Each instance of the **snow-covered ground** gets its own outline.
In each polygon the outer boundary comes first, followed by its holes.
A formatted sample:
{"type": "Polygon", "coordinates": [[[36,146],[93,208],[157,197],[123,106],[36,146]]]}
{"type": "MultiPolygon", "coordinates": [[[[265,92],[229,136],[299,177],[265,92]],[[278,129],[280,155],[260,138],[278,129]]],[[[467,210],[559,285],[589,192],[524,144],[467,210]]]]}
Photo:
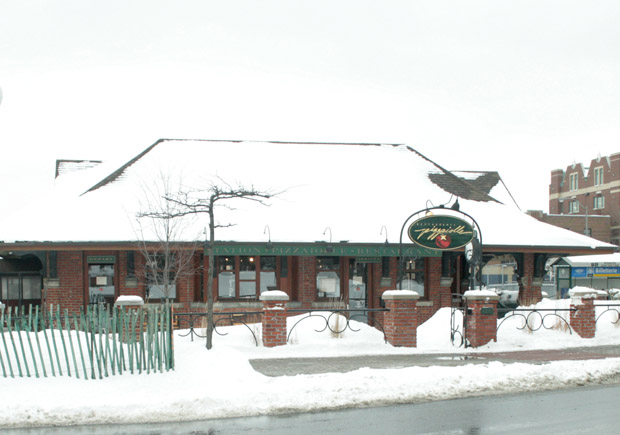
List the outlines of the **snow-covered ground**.
{"type": "MultiPolygon", "coordinates": [[[[544,327],[534,333],[516,328],[524,323],[521,318],[507,319],[500,328],[497,342],[475,350],[452,347],[450,340],[450,309],[443,309],[418,329],[418,349],[394,348],[384,343],[381,332],[360,323],[354,324],[359,332],[346,331],[338,337],[328,331],[318,333],[326,324],[319,316],[305,319],[294,328],[289,345],[270,349],[256,346],[248,329],[242,325],[218,329],[229,334],[214,337],[214,348],[207,352],[204,341],[175,336],[176,370],[162,374],[113,376],[99,381],[70,378],[0,378],[0,427],[127,423],[191,420],[306,411],[454,398],[469,395],[547,389],[604,381],[620,371],[620,358],[584,361],[560,361],[542,365],[490,363],[479,365],[416,367],[393,369],[375,369],[363,368],[347,373],[268,377],[254,371],[248,360],[256,358],[273,358],[388,354],[458,353],[561,348],[593,345],[620,344],[620,328],[612,323],[618,316],[614,313],[605,313],[597,324],[597,339],[586,340],[570,334],[555,318],[547,317],[544,327]]],[[[544,300],[537,308],[566,307],[569,302],[544,300]]],[[[300,317],[289,319],[289,330],[300,317]]]]}

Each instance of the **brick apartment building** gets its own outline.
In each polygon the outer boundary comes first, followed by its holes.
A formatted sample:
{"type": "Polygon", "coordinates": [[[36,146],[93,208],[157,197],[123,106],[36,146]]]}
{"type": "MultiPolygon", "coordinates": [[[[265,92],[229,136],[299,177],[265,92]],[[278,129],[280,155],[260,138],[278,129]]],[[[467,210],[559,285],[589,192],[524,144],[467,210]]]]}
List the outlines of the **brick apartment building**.
{"type": "Polygon", "coordinates": [[[608,242],[620,246],[620,152],[606,157],[599,157],[592,160],[588,166],[578,163],[568,166],[565,170],[559,169],[551,171],[551,181],[549,187],[549,215],[539,217],[543,221],[584,234],[588,234],[599,240],[608,242]]]}
{"type": "Polygon", "coordinates": [[[606,242],[611,243],[611,217],[608,215],[592,215],[588,214],[587,219],[587,224],[588,232],[586,233],[586,217],[585,213],[577,214],[547,214],[539,210],[528,210],[527,213],[533,217],[543,222],[582,234],[588,234],[595,239],[606,242]]]}
{"type": "Polygon", "coordinates": [[[0,300],[8,306],[55,304],[74,312],[93,303],[112,302],[121,295],[138,295],[155,304],[168,297],[179,311],[203,311],[209,280],[213,283],[216,311],[261,310],[260,294],[267,289],[283,290],[290,298],[290,308],[330,309],[335,303],[352,308],[379,308],[383,291],[398,288],[400,279],[420,294],[419,306],[426,318],[452,302],[452,294],[468,290],[471,281],[463,247],[452,250],[437,250],[415,244],[402,234],[409,218],[435,204],[435,214],[458,208],[476,223],[484,261],[510,256],[520,278],[521,296],[530,301],[540,300],[546,259],[555,256],[613,252],[615,247],[533,219],[514,207],[500,202],[502,185],[496,173],[455,175],[409,146],[385,144],[346,144],[221,141],[160,140],[120,166],[91,161],[57,161],[55,192],[17,215],[5,217],[0,225],[0,300]],[[176,259],[186,253],[191,267],[163,292],[159,272],[146,270],[146,252],[154,252],[163,245],[153,219],[137,227],[137,216],[145,210],[157,210],[159,199],[181,187],[192,194],[211,185],[266,189],[279,193],[266,204],[233,198],[216,212],[218,229],[212,244],[216,265],[209,275],[205,228],[210,220],[203,215],[191,215],[173,242],[176,259]]]}

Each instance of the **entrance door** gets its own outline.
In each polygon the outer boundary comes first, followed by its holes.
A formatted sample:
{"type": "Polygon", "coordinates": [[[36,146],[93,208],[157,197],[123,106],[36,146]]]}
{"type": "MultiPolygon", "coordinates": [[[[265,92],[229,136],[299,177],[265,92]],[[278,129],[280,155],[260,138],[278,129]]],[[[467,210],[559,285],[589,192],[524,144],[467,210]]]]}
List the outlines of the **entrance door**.
{"type": "MultiPolygon", "coordinates": [[[[349,309],[363,309],[368,308],[368,291],[370,279],[369,278],[370,268],[367,263],[362,263],[358,262],[354,259],[350,259],[349,268],[349,309]]],[[[368,323],[367,312],[360,312],[358,313],[350,313],[354,320],[362,321],[368,323]]]]}
{"type": "Polygon", "coordinates": [[[115,300],[114,264],[89,264],[88,267],[89,293],[89,304],[106,304],[113,305],[115,300]]]}

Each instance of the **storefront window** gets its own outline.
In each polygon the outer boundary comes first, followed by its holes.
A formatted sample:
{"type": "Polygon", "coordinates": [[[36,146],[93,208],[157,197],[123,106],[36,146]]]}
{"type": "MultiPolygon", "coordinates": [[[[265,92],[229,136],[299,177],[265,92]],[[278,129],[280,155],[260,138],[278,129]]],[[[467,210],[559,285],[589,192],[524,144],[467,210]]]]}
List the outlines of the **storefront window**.
{"type": "Polygon", "coordinates": [[[241,298],[254,297],[256,296],[256,258],[252,256],[241,256],[239,259],[240,270],[239,268],[239,282],[240,280],[239,292],[241,298]]]}
{"type": "Polygon", "coordinates": [[[318,297],[323,298],[340,298],[341,294],[340,271],[340,257],[317,257],[317,271],[316,282],[318,297]]]}
{"type": "Polygon", "coordinates": [[[15,276],[3,276],[0,281],[0,301],[6,304],[13,305],[39,305],[41,301],[41,290],[42,284],[40,275],[17,275],[15,276]]]}
{"type": "Polygon", "coordinates": [[[235,286],[235,257],[218,257],[218,294],[219,298],[232,298],[236,297],[235,286]]]}
{"type": "Polygon", "coordinates": [[[405,257],[403,267],[403,277],[400,288],[404,290],[411,290],[417,292],[420,297],[425,296],[425,280],[424,259],[406,258],[405,257]]]}
{"type": "Polygon", "coordinates": [[[273,290],[277,288],[276,280],[277,262],[275,256],[261,256],[260,259],[260,291],[261,295],[264,291],[273,290]]]}
{"type": "Polygon", "coordinates": [[[176,272],[175,267],[177,264],[176,256],[173,254],[163,255],[165,254],[150,254],[146,260],[148,286],[147,289],[147,298],[149,301],[166,299],[176,299],[176,287],[175,280],[176,272]]]}
{"type": "Polygon", "coordinates": [[[249,299],[258,298],[262,292],[267,290],[276,289],[278,285],[278,273],[281,263],[286,263],[286,257],[266,256],[221,256],[217,258],[218,269],[218,295],[219,299],[229,299],[238,298],[249,299]]]}

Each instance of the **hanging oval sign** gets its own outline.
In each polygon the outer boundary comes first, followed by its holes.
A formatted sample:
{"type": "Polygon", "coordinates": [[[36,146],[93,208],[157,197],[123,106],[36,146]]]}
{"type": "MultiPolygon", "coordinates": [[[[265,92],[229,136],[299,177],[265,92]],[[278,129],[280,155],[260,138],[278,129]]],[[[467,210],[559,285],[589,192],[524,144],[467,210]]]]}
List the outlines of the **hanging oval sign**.
{"type": "Polygon", "coordinates": [[[474,238],[474,231],[472,225],[466,221],[456,217],[444,215],[431,215],[418,219],[410,225],[408,232],[409,238],[415,243],[424,247],[437,250],[452,250],[460,248],[468,244],[474,238]]]}

